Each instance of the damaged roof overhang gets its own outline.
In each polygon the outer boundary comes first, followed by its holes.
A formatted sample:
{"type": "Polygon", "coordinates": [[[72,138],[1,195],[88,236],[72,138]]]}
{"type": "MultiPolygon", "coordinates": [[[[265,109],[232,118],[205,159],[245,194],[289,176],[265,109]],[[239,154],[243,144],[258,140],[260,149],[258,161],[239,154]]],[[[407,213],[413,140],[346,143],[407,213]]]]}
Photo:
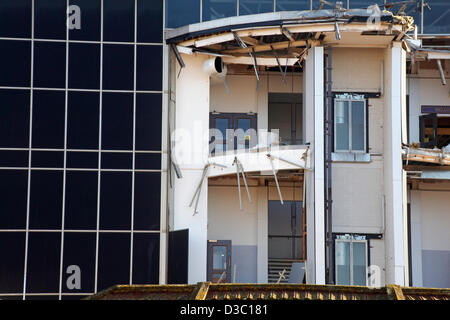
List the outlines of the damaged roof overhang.
{"type": "Polygon", "coordinates": [[[403,16],[396,16],[387,11],[380,11],[379,16],[373,19],[373,12],[365,9],[359,9],[343,10],[334,9],[330,10],[317,10],[280,12],[232,17],[194,24],[167,31],[166,36],[166,42],[176,48],[180,53],[191,54],[196,52],[206,54],[224,56],[227,63],[280,66],[279,58],[287,58],[283,65],[292,65],[306,57],[306,48],[331,42],[327,34],[335,34],[337,40],[341,40],[341,33],[354,33],[359,35],[361,39],[353,39],[357,46],[361,40],[370,41],[366,37],[379,36],[385,36],[386,45],[394,40],[400,41],[409,31],[413,30],[413,21],[411,17],[403,16]],[[236,60],[237,57],[247,57],[244,59],[236,60]],[[268,61],[262,61],[265,57],[268,61]]]}

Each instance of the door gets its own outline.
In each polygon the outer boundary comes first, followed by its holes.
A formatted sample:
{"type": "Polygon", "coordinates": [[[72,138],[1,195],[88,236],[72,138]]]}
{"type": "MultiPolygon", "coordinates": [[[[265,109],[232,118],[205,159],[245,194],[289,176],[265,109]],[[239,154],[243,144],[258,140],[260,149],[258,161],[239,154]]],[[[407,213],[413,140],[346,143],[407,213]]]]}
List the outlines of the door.
{"type": "Polygon", "coordinates": [[[432,148],[436,146],[437,124],[437,116],[435,112],[431,114],[423,115],[419,117],[420,125],[420,148],[432,148]]]}
{"type": "Polygon", "coordinates": [[[302,201],[284,201],[284,205],[278,201],[269,201],[268,212],[268,249],[269,259],[303,260],[303,227],[302,201]]]}
{"type": "Polygon", "coordinates": [[[335,259],[336,285],[352,285],[367,286],[367,263],[368,259],[367,250],[367,240],[335,240],[335,259]]]}
{"type": "Polygon", "coordinates": [[[221,283],[227,283],[231,282],[231,240],[208,240],[207,249],[207,280],[215,283],[219,281],[219,279],[221,283]]]}
{"type": "Polygon", "coordinates": [[[268,129],[272,132],[278,129],[279,139],[279,143],[282,145],[299,145],[303,143],[302,134],[302,94],[282,93],[269,93],[268,118],[268,129]]]}

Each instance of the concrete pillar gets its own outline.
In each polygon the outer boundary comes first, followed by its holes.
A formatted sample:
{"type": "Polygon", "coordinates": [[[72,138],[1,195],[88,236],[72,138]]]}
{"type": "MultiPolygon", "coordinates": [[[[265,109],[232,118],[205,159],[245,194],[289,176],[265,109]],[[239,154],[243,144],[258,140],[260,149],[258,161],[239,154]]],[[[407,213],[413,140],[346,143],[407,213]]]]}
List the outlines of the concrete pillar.
{"type": "Polygon", "coordinates": [[[304,105],[303,110],[304,130],[303,134],[305,143],[309,143],[311,152],[311,163],[313,171],[305,171],[306,187],[307,239],[307,283],[325,284],[325,232],[324,228],[325,224],[324,205],[324,125],[323,121],[324,109],[324,52],[323,47],[314,47],[308,50],[308,54],[305,62],[304,79],[304,105]]]}
{"type": "Polygon", "coordinates": [[[402,112],[404,100],[405,88],[404,83],[406,80],[403,70],[406,62],[405,57],[405,53],[401,46],[401,42],[394,42],[392,47],[386,49],[385,60],[385,95],[384,100],[385,104],[384,115],[384,188],[386,203],[386,228],[385,232],[386,250],[386,282],[390,284],[405,285],[406,281],[407,270],[405,244],[405,231],[406,229],[404,213],[403,209],[406,205],[403,192],[404,184],[402,172],[402,156],[401,152],[402,132],[402,112]]]}
{"type": "Polygon", "coordinates": [[[258,198],[257,235],[257,283],[268,283],[268,206],[267,187],[261,185],[258,189],[258,198]]]}
{"type": "MultiPolygon", "coordinates": [[[[203,64],[207,56],[182,55],[185,65],[176,82],[175,130],[172,135],[174,142],[174,153],[183,176],[181,179],[174,178],[174,230],[189,229],[189,250],[188,273],[188,282],[192,284],[202,281],[206,281],[207,273],[207,223],[208,219],[207,204],[208,183],[206,178],[203,184],[198,205],[198,213],[194,214],[194,205],[189,207],[190,202],[201,179],[204,166],[207,162],[208,152],[209,106],[210,78],[203,70],[203,64]]],[[[179,73],[179,64],[175,73],[179,73]]]]}

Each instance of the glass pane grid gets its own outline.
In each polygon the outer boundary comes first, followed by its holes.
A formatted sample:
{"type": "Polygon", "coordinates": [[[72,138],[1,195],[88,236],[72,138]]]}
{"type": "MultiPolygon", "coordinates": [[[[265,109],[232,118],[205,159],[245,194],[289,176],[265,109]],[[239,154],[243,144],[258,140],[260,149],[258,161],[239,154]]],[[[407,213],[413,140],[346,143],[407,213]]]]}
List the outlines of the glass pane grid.
{"type": "MultiPolygon", "coordinates": [[[[114,283],[131,283],[135,277],[141,283],[157,283],[159,278],[159,241],[161,149],[161,122],[156,114],[161,114],[162,71],[163,25],[163,2],[156,6],[152,0],[76,0],[60,1],[38,0],[4,0],[0,5],[0,26],[4,24],[8,15],[13,14],[18,20],[7,28],[0,27],[0,49],[11,55],[11,59],[4,59],[15,72],[3,72],[0,78],[0,98],[16,107],[7,111],[2,119],[0,149],[2,160],[0,164],[1,187],[11,201],[1,201],[0,209],[10,215],[12,209],[16,213],[7,219],[0,215],[0,237],[18,238],[8,263],[0,262],[0,270],[7,270],[11,280],[6,286],[0,281],[0,299],[58,299],[81,298],[103,289],[110,271],[101,269],[107,262],[102,254],[108,244],[100,239],[124,239],[123,276],[108,278],[114,283]],[[97,225],[98,217],[102,221],[102,201],[111,206],[111,197],[102,197],[101,176],[115,176],[126,176],[133,183],[127,185],[126,218],[129,222],[124,225],[113,221],[105,226],[97,225]],[[108,132],[101,132],[100,128],[114,128],[116,118],[114,102],[106,106],[104,97],[113,94],[119,96],[132,96],[127,112],[127,142],[103,147],[101,141],[108,141],[108,132]],[[122,74],[115,74],[110,88],[102,79],[110,66],[105,58],[107,48],[129,52],[128,63],[120,73],[128,72],[128,83],[121,83],[122,74]],[[78,5],[82,11],[81,29],[67,30],[66,25],[66,5],[78,5]],[[146,260],[133,253],[133,240],[136,236],[141,251],[145,253],[148,246],[154,246],[151,273],[147,272],[146,260]],[[67,282],[71,274],[67,268],[78,262],[81,268],[81,288],[69,288],[67,282]],[[136,51],[158,55],[152,65],[136,55],[136,51]],[[136,121],[138,115],[157,123],[153,126],[144,126],[136,121]],[[79,255],[80,241],[86,244],[82,248],[90,248],[89,253],[79,255]],[[136,74],[136,70],[149,70],[145,78],[136,74]],[[114,14],[129,14],[127,19],[118,19],[114,14]],[[123,157],[131,157],[132,161],[124,166],[123,157]],[[43,248],[51,250],[45,262],[43,248]],[[117,29],[129,22],[124,32],[117,29]],[[12,206],[13,202],[24,203],[24,206],[12,206]],[[133,224],[134,216],[142,217],[133,224]],[[113,112],[113,118],[103,115],[113,112]],[[155,213],[149,219],[148,210],[155,213]],[[36,201],[45,197],[50,201],[36,201]],[[5,125],[14,121],[15,126],[5,125]],[[128,9],[116,11],[118,7],[128,9]],[[156,73],[148,77],[153,69],[156,73]],[[153,118],[146,115],[153,112],[153,118]]],[[[8,64],[2,65],[2,70],[8,70],[8,64]]]]}

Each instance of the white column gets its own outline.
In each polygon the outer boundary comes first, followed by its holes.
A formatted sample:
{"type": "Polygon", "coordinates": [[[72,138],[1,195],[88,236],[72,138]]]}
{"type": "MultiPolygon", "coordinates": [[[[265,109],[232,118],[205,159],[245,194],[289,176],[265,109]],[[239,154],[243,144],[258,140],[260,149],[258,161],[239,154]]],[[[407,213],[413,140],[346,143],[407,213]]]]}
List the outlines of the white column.
{"type": "Polygon", "coordinates": [[[312,47],[308,52],[304,74],[304,105],[303,109],[305,122],[304,135],[306,143],[310,143],[311,155],[311,161],[314,171],[305,171],[306,187],[307,235],[307,283],[325,284],[325,232],[324,227],[325,223],[324,216],[324,126],[323,122],[324,94],[323,90],[324,82],[323,76],[324,68],[323,62],[324,58],[323,47],[312,47]]]}
{"type": "Polygon", "coordinates": [[[403,206],[407,204],[404,203],[403,188],[401,144],[402,138],[402,103],[405,101],[401,98],[405,94],[403,82],[406,81],[402,69],[405,62],[405,54],[400,42],[394,42],[392,48],[386,49],[385,59],[386,75],[384,119],[384,183],[386,203],[386,229],[385,233],[386,249],[386,282],[392,284],[405,285],[406,270],[405,259],[405,235],[404,215],[403,206]]]}
{"type": "MultiPolygon", "coordinates": [[[[175,132],[171,136],[175,141],[174,152],[183,176],[181,179],[174,178],[174,230],[189,229],[189,250],[188,273],[188,282],[192,284],[202,281],[206,281],[207,271],[207,200],[208,182],[206,178],[203,184],[198,204],[198,213],[194,214],[194,205],[189,207],[190,202],[201,179],[204,166],[207,161],[208,155],[209,103],[210,81],[209,77],[203,70],[203,64],[206,58],[205,56],[195,56],[182,55],[185,65],[176,82],[175,132]]],[[[179,65],[177,65],[177,75],[179,71],[179,65]]]]}
{"type": "Polygon", "coordinates": [[[417,190],[411,190],[410,194],[411,208],[411,259],[410,263],[412,264],[412,279],[413,283],[410,285],[417,287],[423,287],[422,272],[422,239],[421,214],[422,210],[421,205],[421,192],[417,190]]]}

